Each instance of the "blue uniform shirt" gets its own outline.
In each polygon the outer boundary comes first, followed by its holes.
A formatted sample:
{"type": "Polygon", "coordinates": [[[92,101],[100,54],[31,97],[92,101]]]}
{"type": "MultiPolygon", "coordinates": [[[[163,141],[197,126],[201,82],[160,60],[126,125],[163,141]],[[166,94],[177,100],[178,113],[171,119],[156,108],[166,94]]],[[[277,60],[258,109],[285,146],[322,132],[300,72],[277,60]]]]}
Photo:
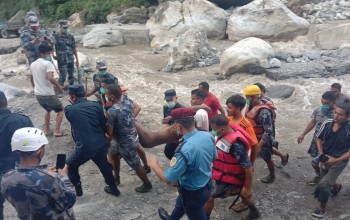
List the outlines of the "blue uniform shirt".
{"type": "Polygon", "coordinates": [[[181,187],[187,190],[195,190],[199,189],[203,187],[208,183],[211,178],[211,167],[213,159],[217,157],[217,153],[215,145],[215,140],[213,136],[207,132],[195,130],[183,136],[184,141],[182,145],[179,149],[175,154],[170,163],[170,167],[165,171],[164,175],[167,180],[171,182],[179,181],[181,187]]]}

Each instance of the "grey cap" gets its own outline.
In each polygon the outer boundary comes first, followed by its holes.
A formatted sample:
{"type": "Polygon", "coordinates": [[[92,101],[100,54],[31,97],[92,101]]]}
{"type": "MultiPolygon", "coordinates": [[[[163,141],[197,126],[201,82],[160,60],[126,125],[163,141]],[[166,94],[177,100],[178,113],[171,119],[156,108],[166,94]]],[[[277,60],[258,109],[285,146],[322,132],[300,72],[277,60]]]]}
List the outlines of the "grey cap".
{"type": "Polygon", "coordinates": [[[67,20],[59,20],[59,22],[58,22],[60,26],[62,26],[64,28],[68,28],[69,27],[68,22],[67,20]]]}
{"type": "Polygon", "coordinates": [[[39,26],[39,21],[37,17],[35,16],[30,16],[28,19],[28,25],[31,26],[39,26]]]}
{"type": "Polygon", "coordinates": [[[100,68],[98,69],[106,69],[107,67],[107,65],[105,61],[103,60],[100,60],[96,61],[96,66],[100,68]]]}

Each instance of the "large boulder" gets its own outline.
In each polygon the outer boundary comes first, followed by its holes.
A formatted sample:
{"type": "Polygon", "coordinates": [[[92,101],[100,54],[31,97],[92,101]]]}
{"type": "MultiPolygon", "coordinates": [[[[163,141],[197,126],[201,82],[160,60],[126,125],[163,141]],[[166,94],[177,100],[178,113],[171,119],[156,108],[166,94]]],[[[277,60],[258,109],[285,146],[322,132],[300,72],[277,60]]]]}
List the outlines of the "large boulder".
{"type": "Polygon", "coordinates": [[[12,26],[19,26],[17,25],[21,26],[25,24],[25,20],[26,12],[23,10],[18,11],[13,17],[12,17],[6,22],[12,26]]]}
{"type": "Polygon", "coordinates": [[[178,37],[192,27],[196,27],[205,31],[209,39],[221,39],[225,38],[227,12],[212,3],[205,0],[186,0],[182,3],[178,1],[171,1],[165,2],[159,5],[157,9],[150,19],[147,21],[146,25],[150,30],[150,37],[153,38],[151,44],[152,47],[156,47],[164,44],[168,44],[172,38],[178,37]]]}
{"type": "Polygon", "coordinates": [[[240,41],[235,44],[224,51],[220,59],[220,68],[221,72],[225,77],[229,77],[235,73],[244,73],[259,74],[263,73],[265,68],[269,68],[269,58],[272,58],[274,55],[274,51],[270,44],[263,40],[257,38],[251,37],[240,41]]]}
{"type": "Polygon", "coordinates": [[[104,47],[112,46],[116,46],[122,44],[124,44],[124,40],[122,34],[118,29],[112,27],[104,26],[100,26],[102,27],[97,27],[92,30],[83,37],[83,46],[85,47],[92,48],[96,48],[106,46],[104,47]]]}
{"type": "Polygon", "coordinates": [[[79,13],[75,13],[71,15],[68,19],[69,23],[71,27],[83,27],[83,25],[84,25],[79,13]]]}
{"type": "Polygon", "coordinates": [[[340,47],[345,46],[349,46],[350,44],[350,22],[344,24],[332,25],[326,28],[319,28],[317,32],[316,33],[316,45],[321,49],[337,49],[340,47]]]}
{"type": "Polygon", "coordinates": [[[7,99],[9,101],[17,97],[18,97],[28,94],[25,91],[9,85],[2,83],[0,83],[0,91],[4,92],[7,99]]]}
{"type": "Polygon", "coordinates": [[[266,95],[270,97],[271,98],[277,98],[286,99],[292,96],[295,89],[294,87],[286,85],[275,85],[267,88],[267,90],[266,95]]]}
{"type": "Polygon", "coordinates": [[[238,41],[248,37],[257,37],[265,40],[274,41],[288,41],[299,35],[304,35],[308,33],[309,23],[308,21],[296,15],[290,10],[279,0],[255,0],[244,7],[234,8],[233,12],[228,21],[227,32],[229,40],[238,41]]]}
{"type": "Polygon", "coordinates": [[[205,66],[220,62],[216,55],[216,50],[209,45],[207,37],[205,31],[196,28],[192,28],[180,36],[171,40],[170,45],[168,52],[170,59],[167,66],[164,70],[169,71],[175,71],[194,67],[201,66],[205,66]]]}
{"type": "Polygon", "coordinates": [[[149,17],[148,16],[147,9],[143,9],[135,7],[131,7],[131,8],[124,9],[121,14],[118,14],[114,12],[110,13],[112,14],[107,15],[107,21],[111,24],[117,23],[126,24],[134,23],[145,24],[149,17]]]}

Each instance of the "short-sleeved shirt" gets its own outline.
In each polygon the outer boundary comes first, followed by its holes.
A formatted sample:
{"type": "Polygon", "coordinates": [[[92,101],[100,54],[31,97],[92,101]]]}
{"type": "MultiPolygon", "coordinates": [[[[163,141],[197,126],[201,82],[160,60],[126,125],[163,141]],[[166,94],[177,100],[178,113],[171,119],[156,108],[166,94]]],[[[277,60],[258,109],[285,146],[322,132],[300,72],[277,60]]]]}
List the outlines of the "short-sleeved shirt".
{"type": "Polygon", "coordinates": [[[349,97],[341,93],[337,99],[336,100],[336,105],[342,103],[344,103],[345,100],[349,98],[349,97]]]}
{"type": "Polygon", "coordinates": [[[121,148],[125,146],[128,146],[138,140],[138,137],[136,129],[134,125],[135,118],[134,117],[134,113],[133,104],[127,99],[122,99],[113,105],[107,112],[107,127],[113,128],[113,136],[115,137],[121,148]]]}
{"type": "Polygon", "coordinates": [[[68,105],[64,110],[67,120],[71,123],[71,127],[74,139],[76,143],[76,150],[84,152],[84,153],[95,152],[108,147],[108,143],[107,139],[105,135],[106,131],[106,121],[102,106],[96,102],[90,101],[85,98],[78,99],[78,101],[71,105],[68,105]]]}
{"type": "Polygon", "coordinates": [[[211,112],[208,114],[209,120],[213,117],[218,114],[218,110],[222,108],[222,107],[218,99],[213,93],[209,92],[208,96],[205,98],[204,103],[206,105],[211,109],[211,112]]]}
{"type": "Polygon", "coordinates": [[[27,167],[22,165],[18,165],[15,170],[7,172],[2,178],[1,185],[1,191],[3,195],[12,205],[15,208],[20,219],[35,219],[58,220],[75,220],[73,209],[73,206],[76,200],[76,197],[73,186],[66,175],[59,175],[49,171],[45,165],[33,167],[27,167]]]}
{"type": "Polygon", "coordinates": [[[315,130],[315,134],[318,133],[319,130],[325,120],[329,119],[333,119],[333,115],[334,113],[333,109],[326,110],[322,110],[322,109],[323,108],[319,107],[315,109],[310,117],[316,121],[315,130]]]}
{"type": "Polygon", "coordinates": [[[345,154],[346,153],[350,150],[350,126],[349,122],[344,122],[339,129],[335,132],[334,133],[332,129],[334,124],[334,120],[332,119],[327,119],[322,125],[319,131],[316,135],[317,135],[317,137],[323,141],[323,149],[324,153],[333,157],[338,158],[345,154]]]}
{"type": "Polygon", "coordinates": [[[201,109],[197,110],[195,115],[194,117],[197,129],[200,130],[205,131],[209,131],[209,123],[208,114],[205,110],[201,109]]]}
{"type": "Polygon", "coordinates": [[[52,63],[41,58],[39,58],[30,65],[31,74],[32,74],[34,82],[34,91],[35,95],[44,96],[50,96],[55,95],[54,87],[52,83],[48,80],[48,73],[53,71],[54,73],[55,69],[52,63]]]}
{"type": "MultiPolygon", "coordinates": [[[[252,137],[253,141],[248,140],[251,146],[257,144],[258,142],[255,132],[253,127],[249,121],[246,117],[242,116],[242,118],[236,123],[241,127],[252,137]]],[[[233,123],[234,123],[233,118],[232,116],[227,116],[228,119],[230,124],[233,123]]]]}
{"type": "Polygon", "coordinates": [[[56,42],[55,46],[56,50],[57,59],[58,63],[62,64],[65,63],[73,63],[74,61],[74,50],[76,47],[76,43],[73,35],[69,33],[67,34],[58,33],[54,35],[56,42]]]}
{"type": "Polygon", "coordinates": [[[0,174],[15,167],[15,162],[19,160],[17,152],[12,152],[11,144],[11,140],[14,132],[18,129],[25,127],[33,127],[33,124],[29,117],[19,114],[13,113],[8,109],[0,109],[0,174]]]}
{"type": "Polygon", "coordinates": [[[199,189],[203,187],[208,183],[211,178],[211,166],[213,159],[217,157],[217,153],[215,145],[215,140],[213,136],[207,132],[203,131],[199,131],[196,129],[188,133],[183,136],[183,141],[174,156],[170,162],[170,167],[165,171],[164,175],[167,180],[171,182],[179,181],[181,187],[187,190],[195,190],[199,189]]]}

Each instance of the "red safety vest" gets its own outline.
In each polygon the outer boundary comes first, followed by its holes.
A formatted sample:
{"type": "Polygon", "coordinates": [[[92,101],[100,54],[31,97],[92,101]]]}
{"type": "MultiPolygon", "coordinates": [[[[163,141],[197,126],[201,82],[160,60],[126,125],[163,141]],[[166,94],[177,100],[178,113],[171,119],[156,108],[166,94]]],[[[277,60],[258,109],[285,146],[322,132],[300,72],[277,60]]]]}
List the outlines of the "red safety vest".
{"type": "Polygon", "coordinates": [[[274,124],[276,117],[276,116],[275,110],[277,109],[273,103],[265,99],[262,99],[262,104],[255,106],[249,111],[249,107],[247,106],[246,105],[245,116],[249,121],[252,125],[254,129],[257,138],[259,141],[262,137],[264,133],[264,130],[263,125],[259,125],[256,123],[256,119],[259,114],[261,109],[268,109],[271,111],[273,119],[272,119],[274,124]]]}
{"type": "Polygon", "coordinates": [[[243,134],[239,130],[235,130],[235,131],[228,134],[221,138],[217,138],[216,142],[216,146],[218,155],[218,157],[214,160],[212,170],[212,179],[218,181],[235,185],[239,185],[239,186],[243,185],[244,181],[244,169],[239,165],[238,161],[235,157],[230,154],[230,148],[236,141],[238,139],[243,142],[246,147],[247,151],[250,152],[250,146],[247,140],[243,134]]]}

